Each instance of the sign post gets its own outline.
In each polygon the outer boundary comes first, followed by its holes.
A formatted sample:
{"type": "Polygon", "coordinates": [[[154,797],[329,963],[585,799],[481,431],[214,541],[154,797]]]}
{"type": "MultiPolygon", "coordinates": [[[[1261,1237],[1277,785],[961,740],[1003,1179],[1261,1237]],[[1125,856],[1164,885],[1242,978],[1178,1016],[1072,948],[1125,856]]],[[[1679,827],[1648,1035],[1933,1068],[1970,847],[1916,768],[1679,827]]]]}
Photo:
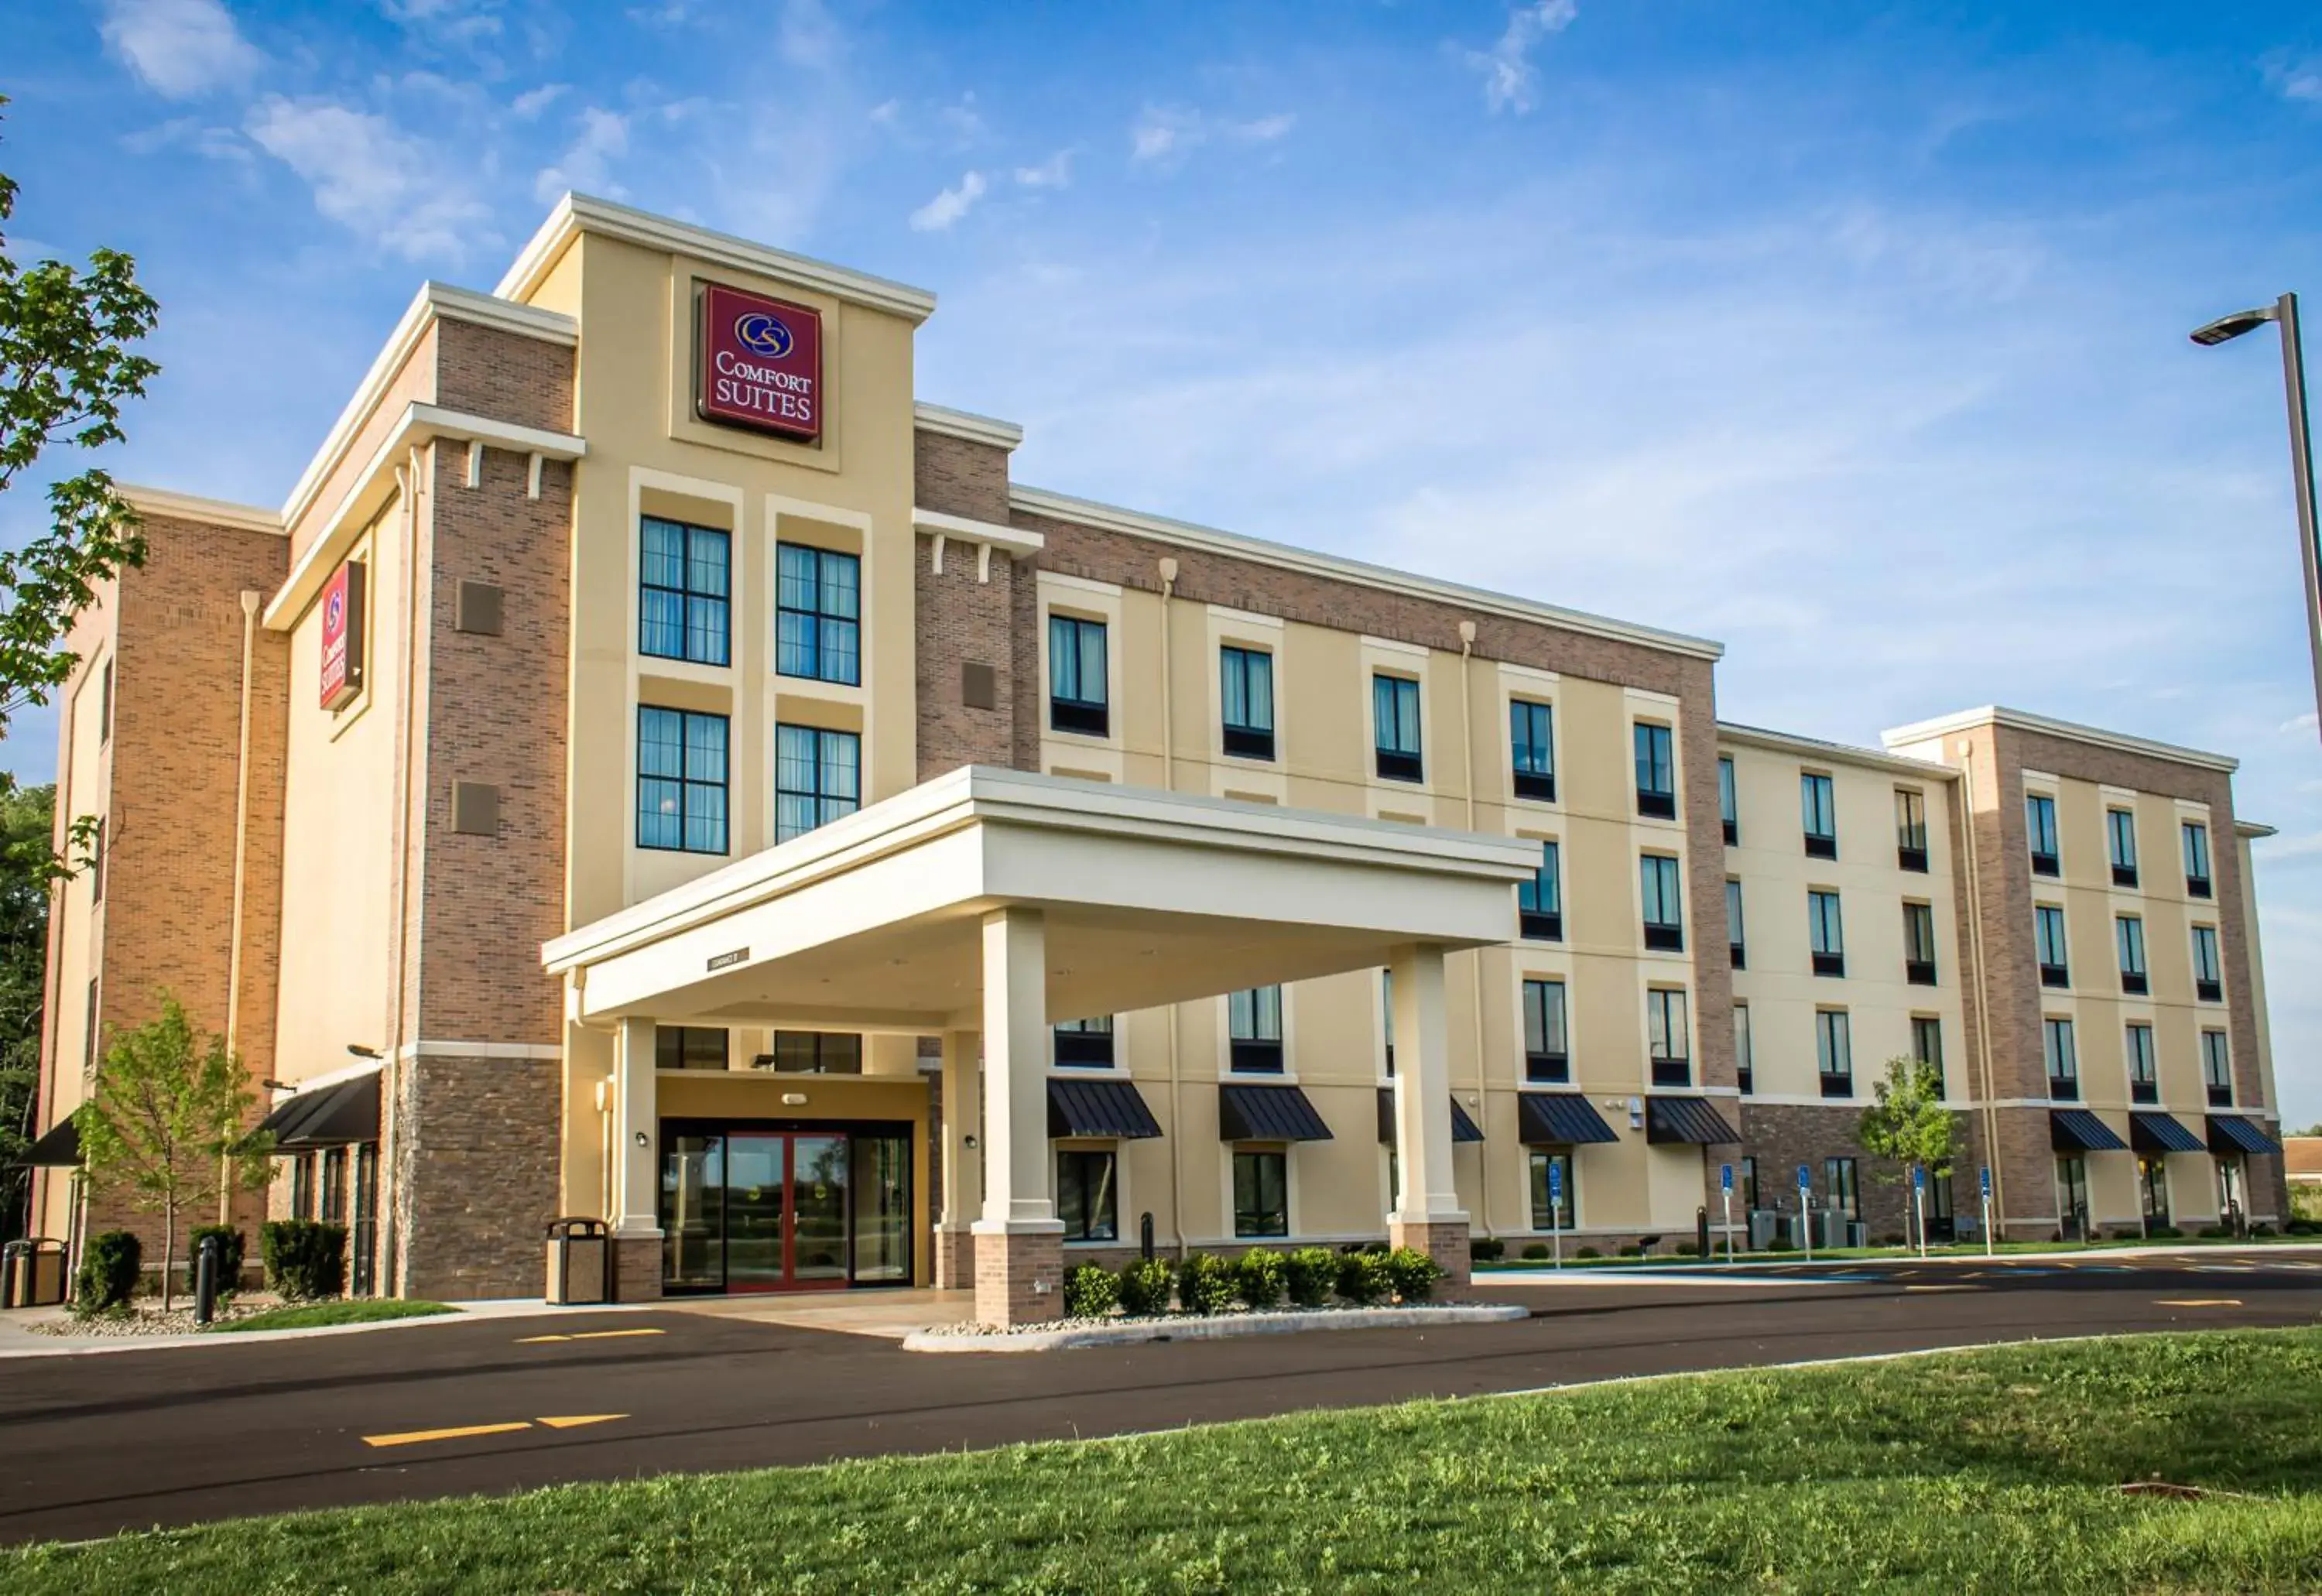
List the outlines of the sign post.
{"type": "Polygon", "coordinates": [[[1926,1173],[1924,1165],[1915,1165],[1913,1169],[1913,1185],[1917,1223],[1917,1250],[1919,1257],[1923,1260],[1927,1256],[1927,1245],[1925,1226],[1926,1173]]]}
{"type": "Polygon", "coordinates": [[[1563,1187],[1561,1162],[1552,1157],[1549,1163],[1549,1173],[1554,1267],[1560,1270],[1561,1262],[1560,1214],[1563,1187]]]}
{"type": "Polygon", "coordinates": [[[1813,1244],[1811,1202],[1811,1180],[1809,1165],[1802,1162],[1796,1168],[1796,1181],[1798,1192],[1802,1246],[1805,1262],[1811,1263],[1813,1244]]]}
{"type": "Polygon", "coordinates": [[[1996,1254],[1992,1225],[1992,1182],[1990,1167],[1987,1165],[1980,1168],[1979,1181],[1982,1222],[1986,1241],[1987,1258],[1996,1254]]]}
{"type": "Polygon", "coordinates": [[[1725,1232],[1726,1249],[1729,1265],[1734,1262],[1734,1242],[1732,1220],[1732,1204],[1734,1172],[1731,1163],[1721,1164],[1721,1189],[1725,1232]]]}

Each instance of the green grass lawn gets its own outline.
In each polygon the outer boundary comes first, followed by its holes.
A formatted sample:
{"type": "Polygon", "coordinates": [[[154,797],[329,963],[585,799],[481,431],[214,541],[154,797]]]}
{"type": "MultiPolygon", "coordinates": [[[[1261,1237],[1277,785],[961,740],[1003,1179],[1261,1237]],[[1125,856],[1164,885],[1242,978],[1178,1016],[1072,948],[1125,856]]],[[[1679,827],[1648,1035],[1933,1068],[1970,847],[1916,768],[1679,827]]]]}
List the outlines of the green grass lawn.
{"type": "Polygon", "coordinates": [[[214,1325],[212,1334],[301,1328],[374,1322],[447,1314],[459,1311],[449,1305],[429,1301],[400,1299],[352,1299],[308,1303],[275,1309],[246,1318],[214,1325]]]}
{"type": "Polygon", "coordinates": [[[2322,1579],[2322,1330],[2201,1334],[2005,1349],[1867,1364],[1689,1377],[1546,1396],[1428,1403],[1186,1430],[1140,1438],[543,1491],[517,1497],[315,1514],[0,1555],[0,1586],[19,1596],[123,1589],[194,1592],[1021,1591],[2313,1591],[2322,1579]],[[2123,1496],[2118,1484],[2157,1477],[2224,1491],[2196,1501],[2123,1496]]]}

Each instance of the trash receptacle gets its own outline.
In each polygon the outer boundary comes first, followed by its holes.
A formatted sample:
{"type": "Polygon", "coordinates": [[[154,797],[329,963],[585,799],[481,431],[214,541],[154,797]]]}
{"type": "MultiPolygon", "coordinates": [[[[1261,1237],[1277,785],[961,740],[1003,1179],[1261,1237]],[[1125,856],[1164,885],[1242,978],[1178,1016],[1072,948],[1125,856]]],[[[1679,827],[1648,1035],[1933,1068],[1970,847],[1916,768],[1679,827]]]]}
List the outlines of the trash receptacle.
{"type": "Polygon", "coordinates": [[[0,1252],[0,1307],[14,1308],[61,1305],[66,1298],[65,1249],[61,1240],[37,1237],[8,1243],[0,1252]]]}
{"type": "Polygon", "coordinates": [[[607,1224],[599,1218],[561,1218],[549,1223],[546,1232],[546,1301],[559,1305],[599,1304],[610,1301],[609,1237],[607,1224]]]}

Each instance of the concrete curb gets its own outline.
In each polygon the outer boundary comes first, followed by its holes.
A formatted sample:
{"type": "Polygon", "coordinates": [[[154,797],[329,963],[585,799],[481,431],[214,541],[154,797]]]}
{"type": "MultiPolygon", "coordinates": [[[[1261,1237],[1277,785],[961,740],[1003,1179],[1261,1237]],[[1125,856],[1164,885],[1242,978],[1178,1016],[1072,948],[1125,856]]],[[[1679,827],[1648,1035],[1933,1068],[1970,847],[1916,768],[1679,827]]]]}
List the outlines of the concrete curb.
{"type": "Polygon", "coordinates": [[[564,1316],[577,1313],[652,1310],[660,1303],[547,1305],[537,1300],[489,1300],[451,1305],[453,1312],[356,1323],[224,1334],[207,1332],[176,1336],[57,1337],[34,1335],[25,1327],[0,1322],[0,1362],[16,1359],[103,1354],[156,1350],[261,1345],[270,1342],[499,1319],[564,1316]]]}
{"type": "Polygon", "coordinates": [[[1520,1306],[1492,1304],[1432,1304],[1419,1306],[1160,1318],[1054,1330],[1029,1330],[982,1335],[918,1331],[901,1340],[902,1350],[932,1353],[1022,1353],[1178,1340],[1204,1340],[1324,1330],[1353,1330],[1512,1322],[1530,1318],[1530,1309],[1520,1306]]]}
{"type": "Polygon", "coordinates": [[[1912,1256],[1815,1258],[1810,1263],[1798,1254],[1755,1256],[1728,1263],[1723,1260],[1602,1263],[1560,1269],[1540,1261],[1476,1269],[1476,1284],[1568,1285],[1616,1283],[1719,1285],[1761,1284],[1770,1281],[1803,1284],[1860,1283],[1816,1279],[1821,1273],[1853,1271],[1878,1272],[1908,1267],[1955,1267],[1962,1270],[2019,1267],[2067,1267],[2156,1257],[2182,1258],[2196,1265],[2223,1258],[2248,1263],[2274,1254],[2322,1254],[2322,1243],[2277,1240],[2237,1243],[2218,1241],[2189,1245],[2162,1242],[2134,1245],[1982,1254],[1933,1254],[1924,1259],[1912,1256]]]}

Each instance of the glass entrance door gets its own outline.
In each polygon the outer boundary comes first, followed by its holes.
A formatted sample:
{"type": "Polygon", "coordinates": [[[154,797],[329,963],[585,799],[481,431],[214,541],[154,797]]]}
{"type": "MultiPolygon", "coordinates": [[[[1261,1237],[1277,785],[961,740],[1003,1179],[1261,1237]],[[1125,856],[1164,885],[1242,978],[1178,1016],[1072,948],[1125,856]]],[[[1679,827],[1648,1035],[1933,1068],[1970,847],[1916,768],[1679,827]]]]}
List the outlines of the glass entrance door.
{"type": "Polygon", "coordinates": [[[725,1201],[727,1290],[733,1291],[780,1290],[790,1284],[785,1232],[788,1135],[736,1135],[728,1138],[725,1201]]]}
{"type": "Polygon", "coordinates": [[[663,1290],[674,1292],[746,1292],[840,1289],[862,1283],[907,1283],[910,1278],[911,1190],[909,1136],[880,1129],[825,1132],[711,1128],[697,1135],[681,1126],[663,1134],[660,1220],[664,1233],[663,1290]]]}

